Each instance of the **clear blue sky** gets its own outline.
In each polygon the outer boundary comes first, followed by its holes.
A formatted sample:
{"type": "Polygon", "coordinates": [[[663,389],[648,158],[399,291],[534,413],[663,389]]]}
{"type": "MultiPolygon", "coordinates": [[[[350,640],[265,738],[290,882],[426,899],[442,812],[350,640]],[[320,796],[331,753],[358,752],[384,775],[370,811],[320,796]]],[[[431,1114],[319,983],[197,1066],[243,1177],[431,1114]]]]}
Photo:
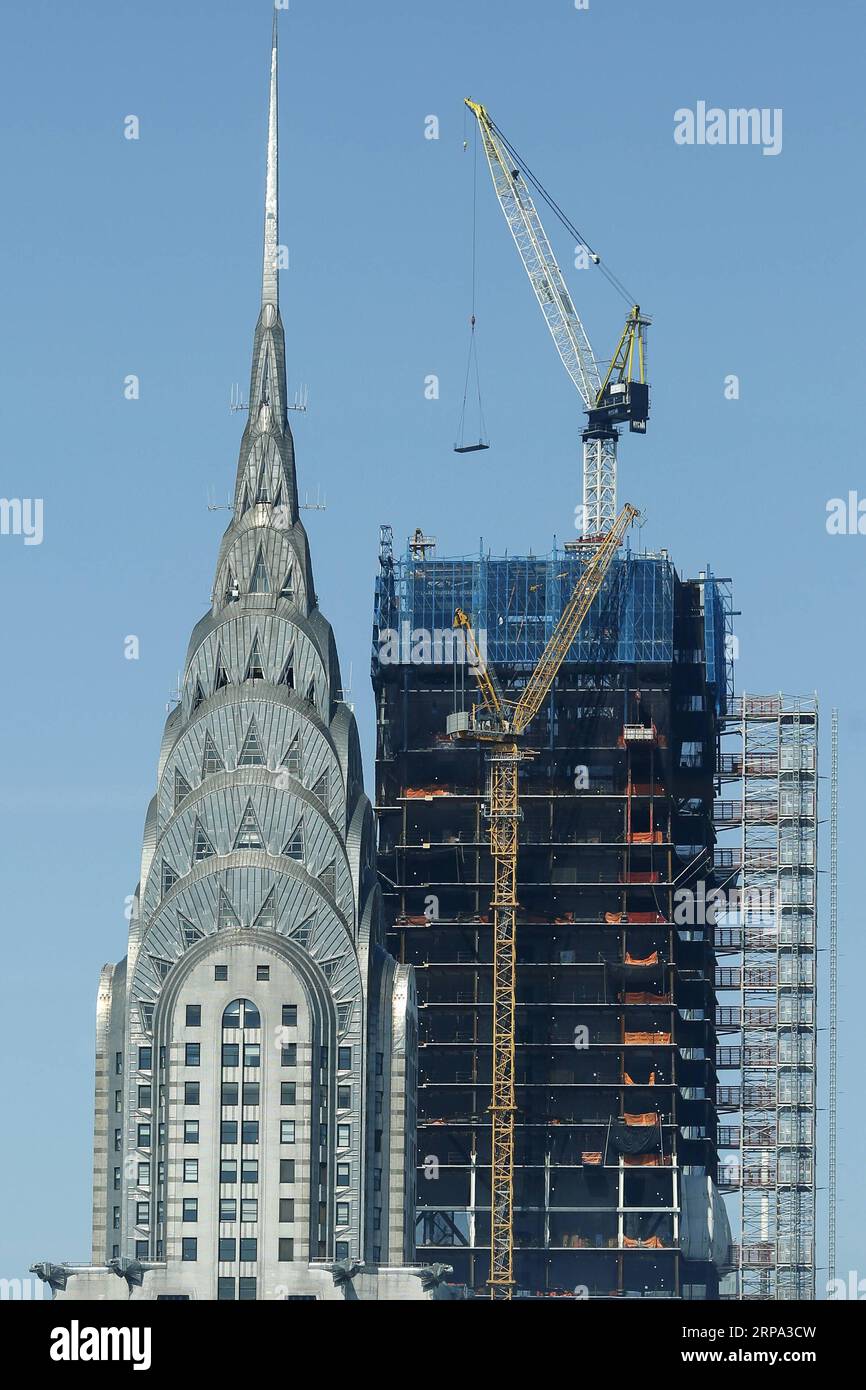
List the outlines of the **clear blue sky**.
{"type": "MultiPolygon", "coordinates": [[[[857,0],[740,0],[701,6],[690,0],[596,0],[582,13],[568,0],[437,0],[437,4],[294,0],[281,19],[281,231],[292,258],[281,284],[291,384],[309,383],[311,412],[295,428],[301,488],[327,494],[328,511],[307,513],[321,605],[333,624],[370,754],[369,632],[379,522],[390,522],[401,539],[419,524],[439,538],[441,554],[476,550],[547,551],[554,533],[569,538],[579,494],[579,404],[548,339],[485,177],[478,183],[478,344],[492,450],[473,457],[453,454],[468,342],[472,152],[464,154],[464,94],[483,99],[513,142],[655,319],[651,335],[653,410],[648,437],[623,441],[620,495],[647,509],[644,543],[668,546],[685,576],[708,564],[736,581],[739,689],[820,693],[828,737],[831,704],[841,717],[840,1270],[866,1269],[861,1155],[866,1141],[859,1062],[865,953],[855,886],[863,824],[865,663],[858,642],[866,537],[826,535],[826,500],[866,486],[862,461],[863,10],[857,0]],[[674,110],[697,104],[783,108],[783,152],[675,145],[674,110]],[[424,376],[440,375],[440,401],[424,401],[424,376]],[[728,373],[740,376],[740,401],[723,397],[728,373]],[[440,118],[440,140],[424,140],[424,119],[440,118]]],[[[4,607],[2,834],[6,988],[3,1015],[4,1209],[0,1276],[21,1275],[33,1259],[88,1257],[93,1027],[98,968],[125,953],[124,901],[137,884],[143,817],[153,788],[162,721],[193,624],[207,606],[224,513],[206,511],[209,490],[223,503],[230,494],[243,418],[228,412],[230,384],[245,381],[258,302],[269,0],[83,0],[74,6],[31,0],[4,8],[0,124],[5,209],[0,224],[0,494],[44,500],[44,543],[0,536],[4,607]],[[124,377],[140,376],[141,400],[124,400],[124,377]],[[140,117],[140,140],[122,138],[126,115],[140,117]],[[140,637],[140,661],[124,660],[126,635],[140,637]]],[[[600,355],[611,351],[622,308],[595,273],[571,271],[571,243],[556,235],[556,246],[600,355]]]]}

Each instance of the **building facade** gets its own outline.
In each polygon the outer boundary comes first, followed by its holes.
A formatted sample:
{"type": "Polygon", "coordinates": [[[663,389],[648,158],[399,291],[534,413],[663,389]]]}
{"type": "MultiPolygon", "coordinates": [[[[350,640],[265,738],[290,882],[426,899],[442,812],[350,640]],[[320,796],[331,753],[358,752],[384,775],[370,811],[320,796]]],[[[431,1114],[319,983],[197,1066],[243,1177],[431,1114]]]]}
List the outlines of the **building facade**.
{"type": "MultiPolygon", "coordinates": [[[[730,1230],[717,1187],[716,1051],[713,930],[703,904],[720,882],[712,821],[718,726],[728,701],[725,586],[708,575],[682,582],[665,553],[653,556],[623,551],[614,565],[525,742],[534,755],[523,762],[518,887],[515,1070],[514,1272],[517,1296],[714,1298],[731,1259],[730,1230]]],[[[492,872],[485,807],[487,773],[484,747],[446,737],[446,718],[478,698],[472,671],[451,627],[457,607],[470,614],[479,646],[512,696],[534,668],[581,571],[582,557],[571,548],[546,557],[435,559],[420,532],[404,557],[394,557],[389,529],[384,527],[374,623],[373,677],[377,700],[377,795],[379,864],[394,955],[416,969],[419,999],[418,1196],[416,1246],[419,1259],[447,1258],[459,1280],[483,1295],[490,1268],[492,981],[492,872]]]]}
{"type": "Polygon", "coordinates": [[[232,517],[220,546],[210,607],[191,634],[179,702],[167,717],[159,758],[157,788],[146,816],[140,882],[134,897],[126,958],[101,972],[97,1016],[92,1265],[43,1267],[58,1297],[125,1296],[124,1278],[137,1297],[247,1299],[356,1295],[393,1297],[429,1297],[438,1277],[403,1269],[412,1256],[416,1015],[412,968],[396,964],[385,948],[372,810],[364,790],[357,728],[343,695],[333,633],[317,604],[307,537],[299,515],[293,439],[288,418],[284,333],[278,297],[277,17],[271,59],[262,295],[254,339],[247,422],[240,449],[232,517]]]}

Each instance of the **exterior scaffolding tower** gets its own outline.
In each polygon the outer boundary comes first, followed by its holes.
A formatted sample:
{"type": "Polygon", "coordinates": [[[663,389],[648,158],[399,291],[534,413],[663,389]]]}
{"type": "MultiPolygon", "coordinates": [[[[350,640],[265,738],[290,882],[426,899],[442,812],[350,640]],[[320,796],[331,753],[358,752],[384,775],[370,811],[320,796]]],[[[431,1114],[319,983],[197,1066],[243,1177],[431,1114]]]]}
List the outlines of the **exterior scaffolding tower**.
{"type": "Polygon", "coordinates": [[[733,701],[725,719],[725,732],[739,739],[739,751],[720,757],[720,780],[740,783],[740,799],[716,805],[716,826],[739,830],[739,847],[720,851],[739,886],[735,898],[729,893],[716,925],[716,949],[731,961],[717,970],[717,990],[737,996],[737,1002],[718,1004],[717,1029],[721,1035],[718,1070],[739,1072],[739,1084],[720,1086],[720,1107],[741,1117],[720,1132],[724,1186],[739,1196],[738,1297],[749,1300],[815,1299],[817,734],[818,712],[815,698],[741,696],[733,701]]]}
{"type": "Polygon", "coordinates": [[[838,709],[833,709],[831,715],[831,779],[829,932],[830,938],[829,1001],[829,1140],[828,1167],[828,1288],[836,1277],[836,1220],[837,1184],[836,1161],[837,1131],[837,1048],[838,934],[838,709]]]}

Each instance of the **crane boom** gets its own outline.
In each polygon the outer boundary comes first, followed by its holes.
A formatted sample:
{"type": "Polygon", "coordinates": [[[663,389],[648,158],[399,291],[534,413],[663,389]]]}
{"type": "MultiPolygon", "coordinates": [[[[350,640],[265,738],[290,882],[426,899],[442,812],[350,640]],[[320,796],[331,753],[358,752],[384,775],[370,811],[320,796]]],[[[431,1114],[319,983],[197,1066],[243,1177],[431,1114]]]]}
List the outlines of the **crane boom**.
{"type": "Polygon", "coordinates": [[[566,656],[603,582],[613,556],[619,547],[627,529],[640,514],[631,504],[626,504],[613,527],[594,551],[558,621],[541,657],[530,677],[516,706],[512,721],[512,729],[517,734],[522,733],[539,711],[566,656]]]}
{"type": "Polygon", "coordinates": [[[466,103],[477,119],[496,195],[560,357],[587,409],[595,404],[601,385],[600,372],[589,340],[572,300],[527,185],[522,181],[493,125],[485,107],[468,99],[466,103]]]}
{"type": "MultiPolygon", "coordinates": [[[[489,756],[488,799],[489,843],[493,869],[493,1019],[491,1232],[490,1296],[494,1299],[511,1299],[513,1290],[513,1200],[515,1085],[516,935],[519,804],[519,764],[528,754],[517,741],[539,710],[597,594],[628,527],[640,513],[627,503],[609,532],[592,552],[518,702],[512,707],[504,700],[494,668],[480,660],[473,665],[486,713],[480,724],[474,712],[449,716],[448,731],[455,738],[478,738],[494,744],[489,756]]],[[[480,653],[467,613],[458,608],[453,622],[464,630],[470,655],[480,653]]]]}
{"type": "Polygon", "coordinates": [[[490,715],[501,719],[505,703],[495,672],[487,666],[472,629],[469,617],[462,609],[457,608],[454,618],[454,626],[464,630],[468,660],[475,674],[484,705],[490,715]]]}
{"type": "MultiPolygon", "coordinates": [[[[617,424],[628,422],[631,431],[645,434],[649,408],[649,389],[645,379],[646,333],[650,320],[641,314],[639,305],[632,305],[616,350],[603,377],[588,336],[572,300],[530,192],[529,179],[573,234],[580,235],[517,155],[484,106],[467,98],[465,103],[476,117],[495,191],[499,203],[559,355],[588,412],[588,424],[583,433],[583,481],[582,536],[594,538],[611,532],[617,514],[617,424]]],[[[593,263],[600,264],[600,257],[580,238],[593,263]]]]}

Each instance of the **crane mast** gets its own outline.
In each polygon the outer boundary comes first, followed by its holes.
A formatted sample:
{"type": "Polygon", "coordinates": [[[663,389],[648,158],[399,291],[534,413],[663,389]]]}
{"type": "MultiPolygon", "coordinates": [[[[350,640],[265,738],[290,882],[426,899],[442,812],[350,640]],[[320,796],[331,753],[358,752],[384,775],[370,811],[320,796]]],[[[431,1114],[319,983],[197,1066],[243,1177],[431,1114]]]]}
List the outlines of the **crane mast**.
{"type": "Polygon", "coordinates": [[[511,1299],[513,1290],[513,1199],[515,1090],[516,931],[520,761],[534,755],[518,741],[538,713],[601,587],[629,526],[640,513],[627,503],[611,528],[595,548],[587,549],[585,566],[518,701],[509,703],[504,697],[495,671],[483,659],[468,616],[461,608],[456,611],[453,624],[463,630],[482,702],[470,711],[449,716],[447,730],[454,739],[477,739],[493,745],[488,757],[487,813],[493,873],[493,1015],[491,1237],[490,1298],[511,1299]]]}
{"type": "MultiPolygon", "coordinates": [[[[466,104],[476,117],[496,195],[559,355],[586,409],[589,421],[583,432],[583,490],[582,533],[586,538],[607,535],[615,524],[617,508],[617,424],[627,422],[631,431],[645,433],[650,396],[645,378],[647,318],[633,304],[618,346],[603,377],[585,329],[574,304],[540,218],[517,156],[483,105],[466,98],[466,104]]],[[[587,246],[586,251],[597,265],[601,258],[587,246]]]]}

